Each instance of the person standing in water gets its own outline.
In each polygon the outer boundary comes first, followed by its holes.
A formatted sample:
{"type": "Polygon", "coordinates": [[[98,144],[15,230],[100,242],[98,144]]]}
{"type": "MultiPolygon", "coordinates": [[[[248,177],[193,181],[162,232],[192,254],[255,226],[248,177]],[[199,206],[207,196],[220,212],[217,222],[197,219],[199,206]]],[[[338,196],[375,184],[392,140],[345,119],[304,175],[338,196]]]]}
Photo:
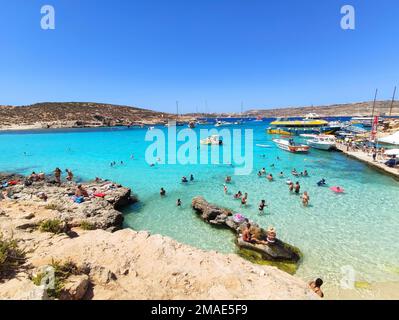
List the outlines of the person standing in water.
{"type": "Polygon", "coordinates": [[[223,185],[224,189],[224,193],[227,194],[228,193],[228,189],[226,185],[225,184],[223,185]]]}
{"type": "Polygon", "coordinates": [[[305,207],[307,207],[309,203],[310,198],[307,192],[308,191],[305,191],[302,196],[302,202],[305,207]]]}
{"type": "Polygon", "coordinates": [[[69,181],[72,181],[73,180],[73,176],[74,176],[71,170],[67,169],[66,168],[67,178],[65,178],[69,181]]]}
{"type": "Polygon", "coordinates": [[[181,200],[180,198],[178,199],[177,200],[176,205],[179,207],[181,207],[181,203],[182,205],[181,200]]]}
{"type": "Polygon", "coordinates": [[[295,187],[295,193],[298,194],[299,194],[300,190],[300,187],[299,182],[296,182],[295,187]]]}
{"type": "Polygon", "coordinates": [[[264,211],[264,207],[265,209],[266,204],[265,200],[261,200],[260,205],[259,203],[259,207],[258,210],[259,208],[259,213],[263,213],[264,211]]]}
{"type": "Polygon", "coordinates": [[[60,168],[57,167],[54,171],[54,173],[55,181],[59,184],[61,184],[61,176],[62,172],[60,168]]]}
{"type": "Polygon", "coordinates": [[[193,174],[190,174],[190,180],[191,182],[194,181],[194,177],[193,174]]]}
{"type": "Polygon", "coordinates": [[[160,190],[160,195],[163,196],[167,195],[166,194],[166,192],[164,188],[162,186],[160,190]]]}

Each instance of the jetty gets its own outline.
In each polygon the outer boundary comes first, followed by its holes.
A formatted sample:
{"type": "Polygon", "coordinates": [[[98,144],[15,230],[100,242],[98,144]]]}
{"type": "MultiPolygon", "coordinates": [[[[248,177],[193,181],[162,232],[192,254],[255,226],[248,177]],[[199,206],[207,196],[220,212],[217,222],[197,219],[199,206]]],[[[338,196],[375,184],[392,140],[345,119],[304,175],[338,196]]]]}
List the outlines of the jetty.
{"type": "Polygon", "coordinates": [[[399,168],[391,168],[384,164],[386,160],[379,160],[373,161],[372,155],[365,152],[361,150],[355,150],[351,149],[346,145],[341,143],[337,143],[336,146],[337,150],[338,150],[350,157],[356,159],[365,163],[371,167],[379,171],[389,175],[398,180],[399,180],[399,168]]]}

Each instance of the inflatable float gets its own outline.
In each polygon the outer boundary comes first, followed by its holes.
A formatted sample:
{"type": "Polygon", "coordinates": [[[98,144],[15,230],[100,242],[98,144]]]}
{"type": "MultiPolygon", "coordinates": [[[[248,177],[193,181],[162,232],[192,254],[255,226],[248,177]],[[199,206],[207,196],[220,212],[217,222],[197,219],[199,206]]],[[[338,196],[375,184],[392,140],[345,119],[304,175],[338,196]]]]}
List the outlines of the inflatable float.
{"type": "Polygon", "coordinates": [[[344,193],[344,189],[338,186],[334,186],[329,189],[336,193],[344,193]]]}

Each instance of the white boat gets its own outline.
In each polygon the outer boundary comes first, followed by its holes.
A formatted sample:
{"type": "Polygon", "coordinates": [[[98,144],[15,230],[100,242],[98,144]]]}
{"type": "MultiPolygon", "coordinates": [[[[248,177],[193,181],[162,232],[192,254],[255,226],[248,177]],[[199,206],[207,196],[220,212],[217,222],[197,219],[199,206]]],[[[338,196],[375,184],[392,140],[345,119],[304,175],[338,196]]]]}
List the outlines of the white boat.
{"type": "Polygon", "coordinates": [[[307,140],[308,145],[314,148],[322,150],[328,150],[336,148],[336,140],[334,136],[328,135],[320,135],[308,141],[307,140]]]}
{"type": "Polygon", "coordinates": [[[294,139],[285,140],[287,139],[273,139],[273,140],[280,149],[294,153],[304,153],[308,152],[310,147],[307,145],[299,144],[295,144],[293,140],[294,139]]]}
{"type": "Polygon", "coordinates": [[[150,129],[150,131],[155,129],[155,127],[154,126],[150,126],[148,129],[149,131],[150,129]]]}
{"type": "Polygon", "coordinates": [[[215,125],[216,127],[227,126],[225,125],[229,125],[233,124],[231,122],[223,121],[218,120],[215,125]]]}
{"type": "Polygon", "coordinates": [[[300,137],[308,139],[312,139],[317,137],[320,135],[316,134],[300,134],[300,137]]]}
{"type": "Polygon", "coordinates": [[[205,145],[222,145],[223,143],[219,136],[217,135],[213,135],[201,140],[200,139],[200,144],[205,145]]]}

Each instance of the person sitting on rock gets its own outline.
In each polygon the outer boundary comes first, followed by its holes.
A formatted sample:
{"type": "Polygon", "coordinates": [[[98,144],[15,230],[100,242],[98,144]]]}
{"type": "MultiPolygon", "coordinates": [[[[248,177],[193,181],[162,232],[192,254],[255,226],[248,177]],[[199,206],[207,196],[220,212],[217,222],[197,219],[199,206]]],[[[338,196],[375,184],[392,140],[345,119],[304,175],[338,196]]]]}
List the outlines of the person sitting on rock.
{"type": "Polygon", "coordinates": [[[251,243],[252,241],[252,236],[250,230],[251,226],[250,223],[247,223],[242,233],[242,237],[243,241],[251,243]]]}
{"type": "Polygon", "coordinates": [[[322,290],[321,289],[322,283],[323,285],[323,280],[319,278],[316,279],[316,280],[309,283],[309,286],[312,291],[313,291],[322,298],[324,297],[324,294],[322,290]]]}
{"type": "Polygon", "coordinates": [[[267,238],[266,239],[268,243],[275,243],[276,239],[276,231],[274,227],[269,227],[266,234],[267,234],[267,238]]]}
{"type": "Polygon", "coordinates": [[[54,171],[54,175],[56,183],[61,184],[61,173],[62,173],[61,169],[57,167],[54,171]]]}
{"type": "Polygon", "coordinates": [[[75,194],[76,197],[89,197],[89,195],[86,189],[80,184],[79,184],[76,189],[75,194]]]}

